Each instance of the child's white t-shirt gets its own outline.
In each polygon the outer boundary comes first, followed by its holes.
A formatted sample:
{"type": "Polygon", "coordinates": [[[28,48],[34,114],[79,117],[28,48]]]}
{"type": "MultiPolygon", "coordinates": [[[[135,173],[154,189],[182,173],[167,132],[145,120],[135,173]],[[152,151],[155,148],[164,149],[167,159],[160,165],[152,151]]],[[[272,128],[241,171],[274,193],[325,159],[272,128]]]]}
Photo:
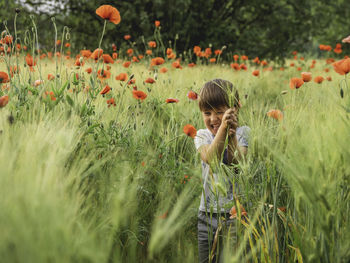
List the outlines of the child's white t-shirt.
{"type": "MultiPolygon", "coordinates": [[[[214,172],[210,177],[210,166],[201,160],[202,168],[203,190],[199,210],[205,212],[205,211],[210,212],[218,213],[217,208],[219,207],[221,212],[226,213],[230,211],[230,207],[225,208],[225,204],[232,203],[233,197],[233,189],[232,184],[233,178],[228,178],[225,173],[220,173],[220,179],[214,172]],[[214,183],[220,183],[221,186],[224,186],[224,190],[226,191],[226,195],[221,192],[222,191],[217,191],[217,195],[214,194],[213,189],[218,189],[218,187],[213,188],[212,185],[214,183]]],[[[197,131],[197,134],[194,140],[195,146],[197,150],[204,145],[211,144],[214,139],[214,135],[207,129],[201,129],[197,131]]],[[[237,127],[236,134],[238,146],[244,147],[242,146],[248,147],[248,141],[250,129],[248,126],[237,127]]],[[[225,158],[227,158],[227,153],[225,150],[223,163],[225,163],[225,158]]]]}

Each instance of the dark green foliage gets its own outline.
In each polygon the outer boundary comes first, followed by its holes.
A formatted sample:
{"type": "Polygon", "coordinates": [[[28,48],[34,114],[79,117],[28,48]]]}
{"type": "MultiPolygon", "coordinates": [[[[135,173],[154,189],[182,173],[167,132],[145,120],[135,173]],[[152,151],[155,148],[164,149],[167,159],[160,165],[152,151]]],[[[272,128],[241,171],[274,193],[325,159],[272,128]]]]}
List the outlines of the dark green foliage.
{"type": "Polygon", "coordinates": [[[227,54],[236,53],[245,54],[251,57],[257,56],[270,59],[282,60],[294,50],[313,52],[318,52],[318,44],[329,44],[333,46],[349,33],[343,30],[350,27],[350,2],[343,0],[332,1],[324,0],[273,0],[269,1],[257,0],[244,1],[240,0],[180,0],[176,1],[158,0],[110,1],[92,0],[59,0],[55,2],[61,7],[53,8],[48,4],[43,5],[42,1],[26,1],[26,7],[15,4],[15,0],[0,3],[0,14],[3,21],[8,19],[8,25],[11,29],[16,7],[20,7],[21,11],[17,22],[22,25],[17,28],[30,25],[29,20],[24,14],[29,12],[27,8],[30,7],[31,12],[42,14],[36,17],[39,30],[45,30],[45,38],[41,37],[40,41],[47,50],[52,50],[54,32],[50,17],[55,16],[59,29],[66,25],[71,29],[71,37],[72,49],[77,51],[84,48],[93,49],[97,47],[104,21],[95,14],[96,8],[103,4],[110,4],[116,7],[120,12],[122,20],[118,26],[108,22],[103,48],[111,53],[110,45],[114,43],[119,47],[130,46],[122,37],[128,33],[132,36],[131,41],[135,42],[140,51],[144,52],[143,36],[146,41],[153,40],[154,21],[158,19],[161,23],[162,38],[166,48],[176,46],[176,50],[181,52],[191,50],[194,45],[200,45],[203,49],[211,44],[214,49],[219,49],[226,44],[228,52],[222,57],[232,60],[227,54]]]}

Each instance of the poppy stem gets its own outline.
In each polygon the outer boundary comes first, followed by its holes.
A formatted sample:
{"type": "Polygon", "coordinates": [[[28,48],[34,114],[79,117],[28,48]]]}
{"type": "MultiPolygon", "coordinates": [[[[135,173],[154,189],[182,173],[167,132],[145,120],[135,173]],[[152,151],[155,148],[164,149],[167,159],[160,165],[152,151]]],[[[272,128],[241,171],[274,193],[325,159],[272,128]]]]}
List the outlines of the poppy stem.
{"type": "Polygon", "coordinates": [[[101,47],[102,42],[105,31],[107,20],[104,20],[104,25],[101,38],[99,44],[98,49],[102,48],[101,47]]]}

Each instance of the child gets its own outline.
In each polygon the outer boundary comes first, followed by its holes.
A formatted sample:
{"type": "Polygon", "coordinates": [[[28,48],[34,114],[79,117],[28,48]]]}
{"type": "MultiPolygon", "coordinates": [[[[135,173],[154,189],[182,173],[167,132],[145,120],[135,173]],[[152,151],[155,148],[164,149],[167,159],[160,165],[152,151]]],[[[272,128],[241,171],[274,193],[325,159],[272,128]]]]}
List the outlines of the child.
{"type": "MultiPolygon", "coordinates": [[[[233,84],[228,81],[220,79],[215,79],[208,82],[202,87],[199,97],[199,105],[206,128],[198,131],[194,141],[196,148],[200,154],[202,167],[203,190],[198,215],[198,238],[199,262],[209,262],[214,239],[220,217],[225,217],[227,223],[231,223],[234,221],[229,219],[230,215],[229,212],[233,203],[233,191],[232,180],[229,180],[226,175],[222,173],[218,174],[213,173],[212,170],[218,167],[218,161],[228,165],[238,162],[243,156],[247,154],[249,126],[238,127],[239,96],[237,90],[233,90],[233,84]],[[212,187],[213,183],[219,183],[226,186],[226,195],[220,194],[220,191],[214,191],[212,187]],[[227,138],[227,148],[224,147],[227,138]]],[[[234,225],[230,228],[234,231],[234,225]]],[[[211,262],[216,262],[214,258],[211,262]]]]}

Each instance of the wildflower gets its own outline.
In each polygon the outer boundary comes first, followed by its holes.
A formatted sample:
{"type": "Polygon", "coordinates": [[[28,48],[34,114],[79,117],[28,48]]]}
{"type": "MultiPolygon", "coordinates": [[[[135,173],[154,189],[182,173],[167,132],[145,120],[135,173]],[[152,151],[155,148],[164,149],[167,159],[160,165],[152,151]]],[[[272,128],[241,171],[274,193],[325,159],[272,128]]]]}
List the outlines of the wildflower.
{"type": "Polygon", "coordinates": [[[65,45],[65,47],[68,47],[66,48],[70,47],[70,43],[67,42],[65,45]]]}
{"type": "Polygon", "coordinates": [[[258,77],[260,73],[260,71],[258,70],[254,70],[252,73],[252,75],[258,77]]]}
{"type": "Polygon", "coordinates": [[[240,65],[237,63],[231,63],[230,66],[232,68],[236,70],[236,71],[240,70],[240,65]]]}
{"type": "Polygon", "coordinates": [[[167,48],[166,53],[168,55],[172,54],[173,52],[174,51],[170,48],[167,48]]]}
{"type": "Polygon", "coordinates": [[[88,68],[85,70],[89,75],[92,71],[92,68],[88,68]]]}
{"type": "Polygon", "coordinates": [[[36,65],[36,63],[33,58],[30,54],[27,54],[25,58],[27,65],[31,68],[36,65]]]}
{"type": "Polygon", "coordinates": [[[61,44],[61,40],[57,40],[56,43],[57,46],[61,44]]]}
{"type": "Polygon", "coordinates": [[[132,56],[133,52],[133,50],[134,49],[130,48],[127,50],[127,54],[130,56],[132,56]]]}
{"type": "Polygon", "coordinates": [[[56,78],[55,77],[53,74],[49,73],[48,76],[48,80],[52,80],[56,78]]]}
{"type": "Polygon", "coordinates": [[[45,99],[47,95],[51,95],[50,96],[51,101],[56,101],[56,98],[53,91],[47,92],[49,91],[45,91],[44,95],[43,95],[45,99]]]}
{"type": "Polygon", "coordinates": [[[99,48],[95,49],[93,53],[92,53],[90,57],[95,60],[98,60],[103,54],[103,50],[101,49],[97,49],[99,48]]]}
{"type": "Polygon", "coordinates": [[[91,57],[92,53],[90,50],[81,50],[80,52],[83,57],[87,58],[91,57]]]}
{"type": "Polygon", "coordinates": [[[192,138],[196,138],[195,137],[197,133],[197,131],[194,126],[193,126],[189,124],[188,124],[184,126],[183,130],[186,135],[192,138]]]}
{"type": "Polygon", "coordinates": [[[143,101],[143,100],[147,98],[147,94],[145,92],[137,90],[133,90],[132,92],[133,96],[135,99],[143,101]]]}
{"type": "Polygon", "coordinates": [[[350,71],[350,58],[346,58],[348,59],[343,59],[332,64],[334,68],[335,71],[341,75],[348,74],[350,71]]]}
{"type": "Polygon", "coordinates": [[[291,89],[299,89],[304,83],[303,79],[299,78],[295,78],[297,77],[293,78],[290,81],[289,85],[291,89]]]}
{"type": "Polygon", "coordinates": [[[80,66],[78,67],[83,66],[84,66],[85,63],[82,59],[78,58],[77,58],[74,65],[76,66],[80,66]]]}
{"type": "Polygon", "coordinates": [[[114,61],[110,55],[108,54],[104,54],[102,55],[104,63],[109,64],[109,63],[113,64],[114,62],[114,61]]]}
{"type": "Polygon", "coordinates": [[[118,57],[118,54],[114,52],[112,55],[112,57],[115,61],[118,57]]]}
{"type": "Polygon", "coordinates": [[[267,116],[277,120],[279,121],[283,120],[283,114],[280,110],[276,109],[273,109],[267,112],[267,116]]]}
{"type": "Polygon", "coordinates": [[[187,97],[192,100],[197,100],[198,96],[198,94],[197,93],[193,91],[190,91],[187,93],[187,97]]]}
{"type": "Polygon", "coordinates": [[[159,57],[156,57],[152,59],[151,62],[151,66],[154,66],[163,64],[165,61],[163,58],[159,57]]]}
{"type": "Polygon", "coordinates": [[[155,83],[155,80],[152,78],[147,78],[145,81],[145,83],[147,83],[151,84],[155,83]]]}
{"type": "Polygon", "coordinates": [[[246,72],[248,68],[247,67],[243,62],[239,67],[239,68],[245,70],[246,72]]]}
{"type": "Polygon", "coordinates": [[[168,98],[167,100],[166,98],[166,103],[177,103],[180,101],[178,99],[172,98],[168,98]]]}
{"type": "Polygon", "coordinates": [[[124,35],[124,39],[126,40],[130,40],[131,38],[131,36],[129,35],[124,35]]]}
{"type": "Polygon", "coordinates": [[[116,80],[125,81],[129,78],[128,77],[126,73],[120,73],[117,77],[116,75],[116,80]]]}
{"type": "Polygon", "coordinates": [[[199,56],[197,55],[201,52],[201,48],[198,46],[194,46],[193,50],[196,55],[199,56]]]}
{"type": "Polygon", "coordinates": [[[120,14],[118,10],[114,7],[110,5],[103,5],[96,9],[96,14],[100,16],[102,18],[108,20],[113,23],[115,24],[119,24],[121,20],[120,14]]]}
{"type": "Polygon", "coordinates": [[[128,68],[130,66],[131,62],[129,61],[127,61],[123,63],[123,67],[128,68]]]}
{"type": "MultiPolygon", "coordinates": [[[[230,219],[238,218],[237,217],[237,215],[236,206],[233,206],[230,211],[230,219]]],[[[241,216],[247,216],[247,212],[246,211],[242,205],[240,205],[240,210],[241,216]]]]}
{"type": "Polygon", "coordinates": [[[43,80],[35,80],[34,85],[36,87],[44,83],[43,80]]]}
{"type": "Polygon", "coordinates": [[[165,73],[169,70],[168,69],[164,67],[160,69],[159,72],[161,73],[165,73]]]}
{"type": "Polygon", "coordinates": [[[242,55],[241,58],[243,60],[248,60],[248,56],[244,55],[242,55]]]}
{"type": "Polygon", "coordinates": [[[336,44],[336,47],[333,51],[337,54],[338,54],[342,53],[341,44],[337,43],[339,44],[336,44]]]}
{"type": "Polygon", "coordinates": [[[312,76],[311,72],[303,72],[301,73],[302,79],[304,82],[308,82],[312,80],[312,76]]]}
{"type": "Polygon", "coordinates": [[[297,67],[297,70],[300,71],[303,69],[301,67],[297,67]]]}
{"type": "Polygon", "coordinates": [[[9,82],[9,77],[7,73],[6,72],[2,72],[1,70],[0,75],[0,83],[5,83],[9,82]]]}
{"type": "Polygon", "coordinates": [[[208,61],[211,63],[215,63],[216,62],[216,58],[212,58],[208,61]]]}
{"type": "Polygon", "coordinates": [[[0,108],[4,107],[8,104],[9,98],[9,96],[7,95],[3,95],[5,96],[0,97],[0,108]]]}
{"type": "Polygon", "coordinates": [[[239,57],[240,56],[236,54],[232,56],[234,57],[233,58],[235,62],[238,61],[239,57]]]}
{"type": "Polygon", "coordinates": [[[111,105],[116,106],[115,99],[113,98],[111,98],[107,100],[108,107],[113,106],[111,105]]]}
{"type": "Polygon", "coordinates": [[[160,21],[156,20],[155,23],[155,27],[159,27],[160,25],[160,21]]]}
{"type": "Polygon", "coordinates": [[[112,49],[115,53],[117,51],[117,47],[113,42],[112,44],[112,49]]]}
{"type": "Polygon", "coordinates": [[[331,76],[327,76],[329,77],[326,77],[327,81],[332,81],[332,80],[331,76]]]}
{"type": "Polygon", "coordinates": [[[105,79],[109,79],[111,75],[111,72],[107,70],[101,69],[99,69],[97,74],[99,79],[103,80],[105,79]]]}
{"type": "Polygon", "coordinates": [[[195,67],[197,65],[194,63],[190,63],[189,62],[188,67],[195,67]]]}
{"type": "Polygon", "coordinates": [[[318,83],[319,84],[323,82],[324,80],[325,79],[321,76],[317,76],[314,78],[314,82],[318,83]]]}
{"type": "Polygon", "coordinates": [[[253,61],[254,63],[259,64],[260,64],[260,62],[259,57],[255,57],[253,61]]]}
{"type": "Polygon", "coordinates": [[[152,50],[146,50],[146,54],[148,55],[152,55],[152,50]]]}
{"type": "Polygon", "coordinates": [[[106,94],[111,90],[110,86],[106,85],[102,90],[100,93],[101,95],[105,95],[106,94]]]}
{"type": "Polygon", "coordinates": [[[135,84],[136,80],[134,79],[132,79],[126,84],[130,85],[135,84]]]}
{"type": "Polygon", "coordinates": [[[214,51],[214,54],[217,56],[222,54],[222,50],[218,49],[214,51]]]}
{"type": "Polygon", "coordinates": [[[261,61],[261,65],[264,66],[268,65],[268,62],[266,60],[262,60],[264,61],[261,61]]]}
{"type": "Polygon", "coordinates": [[[172,63],[172,67],[182,69],[182,66],[181,66],[179,61],[177,61],[179,60],[175,61],[172,63]]]}
{"type": "Polygon", "coordinates": [[[154,41],[150,41],[149,40],[148,45],[150,48],[155,48],[156,46],[156,42],[154,41]]]}
{"type": "Polygon", "coordinates": [[[329,68],[325,68],[324,71],[328,73],[329,72],[329,68]]]}

